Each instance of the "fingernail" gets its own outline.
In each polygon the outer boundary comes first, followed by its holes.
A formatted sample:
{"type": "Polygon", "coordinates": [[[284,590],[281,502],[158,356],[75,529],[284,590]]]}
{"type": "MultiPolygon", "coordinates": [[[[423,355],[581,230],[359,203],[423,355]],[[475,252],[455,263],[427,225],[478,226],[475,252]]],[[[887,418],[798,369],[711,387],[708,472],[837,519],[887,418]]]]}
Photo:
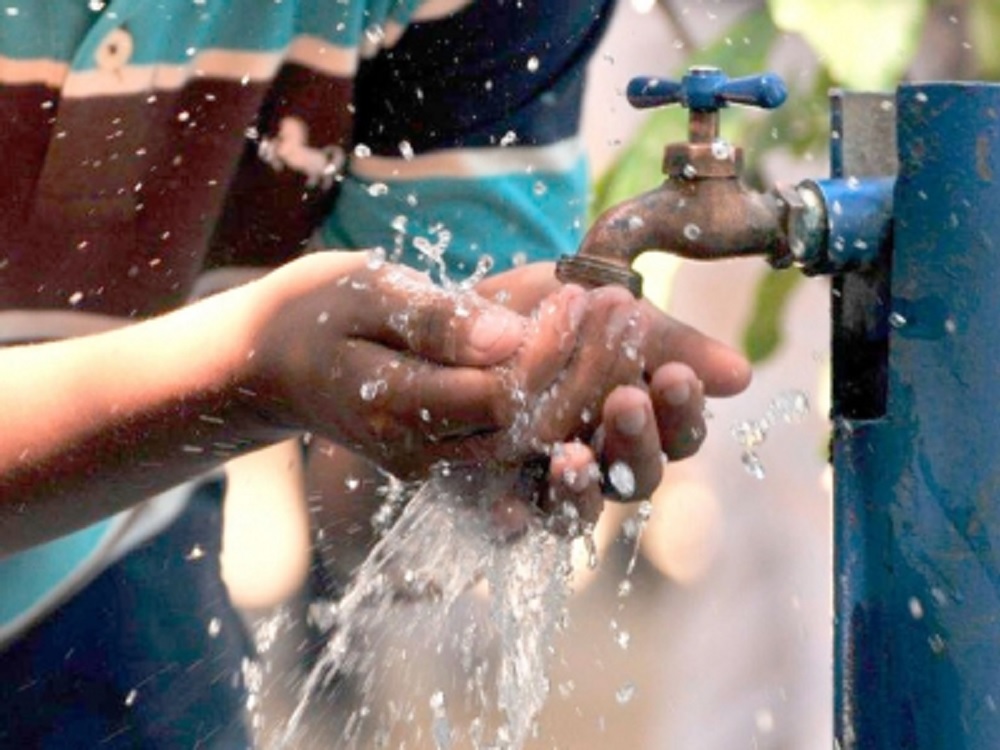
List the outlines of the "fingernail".
{"type": "Polygon", "coordinates": [[[628,410],[617,416],[615,420],[615,425],[618,431],[625,435],[632,437],[636,437],[640,435],[645,427],[647,422],[646,410],[640,407],[628,410]]]}
{"type": "Polygon", "coordinates": [[[502,339],[504,335],[512,331],[518,324],[520,319],[515,314],[496,309],[491,309],[479,315],[474,323],[469,335],[469,343],[476,349],[483,352],[488,351],[492,348],[502,339]]]}
{"type": "Polygon", "coordinates": [[[663,389],[663,395],[669,405],[677,407],[684,405],[690,400],[691,394],[691,383],[686,380],[682,380],[663,389]]]}

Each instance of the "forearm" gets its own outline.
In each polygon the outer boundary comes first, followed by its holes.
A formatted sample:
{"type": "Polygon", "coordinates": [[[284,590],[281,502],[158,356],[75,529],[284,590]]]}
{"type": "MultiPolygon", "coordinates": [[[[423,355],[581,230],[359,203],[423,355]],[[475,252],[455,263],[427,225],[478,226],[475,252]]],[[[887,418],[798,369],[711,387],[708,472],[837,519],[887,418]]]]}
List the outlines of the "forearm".
{"type": "Polygon", "coordinates": [[[288,433],[269,427],[253,412],[247,361],[253,355],[248,330],[248,295],[242,292],[224,294],[172,314],[109,332],[60,342],[0,350],[0,414],[4,414],[0,438],[0,555],[35,544],[94,522],[214,466],[231,455],[280,439],[288,433]]]}

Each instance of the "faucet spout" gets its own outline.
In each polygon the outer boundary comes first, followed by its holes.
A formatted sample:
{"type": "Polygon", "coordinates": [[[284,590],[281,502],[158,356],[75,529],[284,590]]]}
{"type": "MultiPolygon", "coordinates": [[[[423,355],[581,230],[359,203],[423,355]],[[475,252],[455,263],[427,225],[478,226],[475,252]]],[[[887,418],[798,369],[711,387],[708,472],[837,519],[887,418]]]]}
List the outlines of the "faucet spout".
{"type": "Polygon", "coordinates": [[[710,178],[700,179],[671,178],[659,187],[612,207],[599,217],[585,237],[576,255],[561,259],[558,272],[563,280],[589,284],[614,282],[623,283],[636,293],[632,263],[642,252],[655,250],[666,251],[692,260],[710,260],[758,255],[777,257],[784,253],[785,236],[781,226],[781,201],[775,196],[750,190],[734,177],[710,178]]]}

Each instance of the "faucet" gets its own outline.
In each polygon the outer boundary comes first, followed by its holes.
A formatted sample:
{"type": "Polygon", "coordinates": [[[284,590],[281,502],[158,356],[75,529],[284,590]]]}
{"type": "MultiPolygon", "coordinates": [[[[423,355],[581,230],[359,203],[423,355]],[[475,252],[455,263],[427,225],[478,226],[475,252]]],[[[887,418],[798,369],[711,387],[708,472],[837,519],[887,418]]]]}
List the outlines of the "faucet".
{"type": "Polygon", "coordinates": [[[815,205],[804,206],[801,195],[780,187],[764,194],[747,188],[741,180],[743,150],[719,138],[720,109],[734,103],[771,109],[780,106],[788,95],[781,78],[770,73],[731,80],[716,67],[691,67],[680,82],[644,77],[631,80],[626,93],[631,105],[640,109],[678,103],[689,109],[689,141],[666,145],[663,162],[664,183],[660,186],[606,210],[595,222],[575,255],[562,256],[556,270],[559,280],[593,286],[615,283],[628,287],[636,297],[641,295],[641,276],[630,267],[637,256],[646,250],[665,250],[689,259],[708,260],[764,254],[778,268],[791,264],[788,221],[821,223],[815,205]]]}

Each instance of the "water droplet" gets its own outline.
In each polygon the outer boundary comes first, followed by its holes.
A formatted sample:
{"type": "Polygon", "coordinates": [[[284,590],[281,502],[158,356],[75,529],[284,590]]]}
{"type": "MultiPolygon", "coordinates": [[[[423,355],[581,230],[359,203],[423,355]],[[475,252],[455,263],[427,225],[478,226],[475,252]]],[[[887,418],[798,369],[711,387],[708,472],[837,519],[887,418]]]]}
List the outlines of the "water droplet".
{"type": "Polygon", "coordinates": [[[360,393],[362,400],[369,402],[377,398],[379,395],[387,390],[387,383],[383,380],[365,381],[361,386],[360,393]]]}
{"type": "Polygon", "coordinates": [[[222,628],[222,624],[220,618],[214,617],[209,621],[208,628],[208,632],[209,636],[213,638],[217,637],[220,633],[222,628]]]}
{"type": "Polygon", "coordinates": [[[328,311],[323,311],[317,315],[317,324],[323,325],[329,321],[330,315],[328,311]]]}
{"type": "Polygon", "coordinates": [[[702,231],[698,225],[691,223],[684,226],[683,231],[684,236],[689,240],[694,241],[701,237],[702,231]]]}
{"type": "Polygon", "coordinates": [[[890,326],[896,329],[900,329],[906,326],[908,322],[905,316],[898,312],[894,311],[889,314],[888,319],[890,326]]]}
{"type": "Polygon", "coordinates": [[[585,528],[581,535],[582,540],[587,554],[587,565],[590,570],[596,570],[598,563],[598,558],[597,547],[592,528],[585,528]]]}
{"type": "Polygon", "coordinates": [[[517,143],[518,139],[516,132],[512,130],[508,130],[502,137],[499,142],[501,147],[506,147],[511,146],[517,143]]]}
{"type": "Polygon", "coordinates": [[[367,145],[363,143],[359,143],[354,146],[353,153],[356,158],[362,159],[370,157],[372,154],[371,148],[367,145]]]}
{"type": "Polygon", "coordinates": [[[749,474],[755,479],[762,480],[765,478],[766,474],[763,464],[756,453],[752,451],[744,451],[741,456],[741,463],[749,474]]]}
{"type": "Polygon", "coordinates": [[[639,536],[641,525],[638,519],[630,517],[622,521],[622,533],[625,539],[631,541],[635,540],[639,536]]]}
{"type": "Polygon", "coordinates": [[[924,614],[924,610],[921,601],[916,597],[911,597],[908,602],[908,606],[911,617],[915,620],[919,620],[923,618],[924,614]]]}
{"type": "Polygon", "coordinates": [[[630,579],[623,579],[619,584],[617,590],[617,594],[619,598],[627,598],[631,593],[634,587],[630,579]]]}
{"type": "Polygon", "coordinates": [[[544,181],[539,180],[534,183],[533,188],[533,192],[536,197],[540,197],[544,195],[548,192],[548,188],[544,181]]]}
{"type": "Polygon", "coordinates": [[[370,270],[377,270],[386,264],[386,252],[384,248],[380,246],[372,248],[367,252],[366,265],[370,270]]]}
{"type": "Polygon", "coordinates": [[[378,197],[385,196],[389,191],[389,187],[384,183],[380,182],[376,182],[369,185],[367,188],[367,193],[373,197],[378,197]]]}
{"type": "Polygon", "coordinates": [[[805,393],[799,390],[789,390],[778,394],[769,405],[766,416],[770,423],[782,422],[790,424],[799,423],[808,415],[810,408],[808,398],[805,393]]]}
{"type": "Polygon", "coordinates": [[[410,142],[404,140],[399,143],[399,150],[401,155],[406,161],[410,161],[414,159],[415,155],[414,149],[410,142]]]}
{"type": "Polygon", "coordinates": [[[136,689],[131,689],[127,694],[124,700],[124,706],[130,707],[134,705],[138,696],[138,693],[136,689]]]}
{"type": "Polygon", "coordinates": [[[683,176],[688,179],[694,179],[698,174],[698,169],[691,164],[684,165],[682,172],[683,176]]]}
{"type": "Polygon", "coordinates": [[[365,29],[365,35],[369,43],[373,45],[379,45],[385,40],[385,29],[379,24],[372,24],[365,29]]]}
{"type": "Polygon", "coordinates": [[[732,426],[730,433],[734,440],[742,447],[748,449],[758,446],[766,440],[768,425],[766,422],[757,420],[747,420],[736,424],[732,426]]]}
{"type": "Polygon", "coordinates": [[[640,526],[644,526],[648,522],[652,515],[653,511],[653,505],[651,501],[647,500],[644,500],[639,503],[636,513],[640,526]]]}
{"type": "Polygon", "coordinates": [[[69,296],[68,301],[70,305],[76,306],[82,301],[84,297],[84,293],[81,291],[77,291],[69,296]]]}
{"type": "Polygon", "coordinates": [[[352,492],[358,489],[361,483],[357,477],[349,476],[345,479],[344,484],[348,491],[352,492]]]}
{"type": "Polygon", "coordinates": [[[199,544],[195,544],[188,553],[185,558],[185,559],[189,561],[193,561],[201,559],[206,555],[203,549],[199,544]]]}
{"type": "Polygon", "coordinates": [[[933,634],[927,639],[932,652],[936,655],[942,654],[946,648],[946,644],[943,638],[940,634],[933,634]]]}
{"type": "Polygon", "coordinates": [[[727,141],[720,139],[715,139],[711,145],[711,151],[714,158],[718,160],[728,160],[732,158],[733,154],[733,148],[727,141]]]}
{"type": "Polygon", "coordinates": [[[619,630],[615,636],[616,645],[623,650],[628,650],[631,640],[631,636],[629,632],[624,630],[619,630]]]}
{"type": "Polygon", "coordinates": [[[638,215],[630,215],[627,220],[627,226],[630,231],[636,231],[644,227],[645,223],[643,218],[638,215]]]}
{"type": "Polygon", "coordinates": [[[636,687],[633,682],[629,681],[621,686],[616,692],[615,697],[617,702],[622,705],[626,704],[634,698],[636,691],[636,687]]]}
{"type": "Polygon", "coordinates": [[[769,708],[760,708],[755,713],[755,724],[758,731],[765,734],[773,731],[775,724],[773,713],[769,708]]]}
{"type": "Polygon", "coordinates": [[[528,71],[533,73],[538,71],[540,67],[540,59],[536,56],[532,56],[527,59],[526,67],[528,71]]]}
{"type": "Polygon", "coordinates": [[[924,103],[928,101],[928,97],[926,93],[922,91],[918,91],[915,95],[915,98],[917,102],[924,103]]]}
{"type": "Polygon", "coordinates": [[[188,122],[190,119],[190,113],[187,111],[181,111],[177,116],[177,120],[180,122],[188,122]]]}
{"type": "Polygon", "coordinates": [[[612,464],[608,471],[608,479],[610,483],[619,496],[626,499],[631,497],[635,494],[636,485],[634,473],[628,465],[622,461],[617,461],[612,464]]]}

